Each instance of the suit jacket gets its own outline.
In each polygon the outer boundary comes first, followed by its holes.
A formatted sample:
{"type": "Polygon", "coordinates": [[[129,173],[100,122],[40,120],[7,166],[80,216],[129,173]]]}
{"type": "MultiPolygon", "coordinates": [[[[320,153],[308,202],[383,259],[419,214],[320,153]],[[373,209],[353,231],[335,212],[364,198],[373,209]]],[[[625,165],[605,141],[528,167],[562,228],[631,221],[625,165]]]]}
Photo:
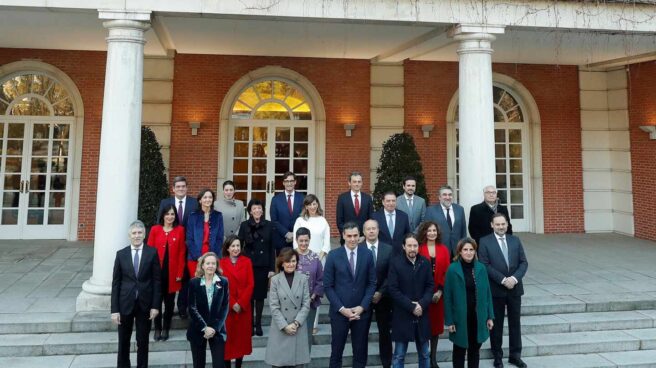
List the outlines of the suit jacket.
{"type": "Polygon", "coordinates": [[[413,207],[408,209],[408,204],[406,199],[403,194],[397,197],[397,202],[396,209],[404,212],[408,215],[411,231],[415,231],[424,219],[426,214],[426,204],[425,200],[421,197],[414,195],[412,203],[413,207]]]}
{"type": "Polygon", "coordinates": [[[265,357],[266,363],[275,366],[295,366],[310,363],[309,342],[307,338],[307,329],[313,326],[313,321],[305,321],[310,311],[310,297],[308,279],[303,273],[296,271],[290,288],[283,271],[271,277],[270,293],[268,297],[271,316],[271,324],[265,357]],[[288,335],[282,331],[286,326],[296,320],[301,324],[295,336],[288,335]]]}
{"type": "MultiPolygon", "coordinates": [[[[480,239],[485,236],[494,233],[491,224],[492,217],[495,213],[485,201],[471,207],[470,211],[468,228],[470,236],[480,245],[480,239]]],[[[497,212],[505,215],[508,225],[507,234],[512,234],[512,227],[507,207],[499,204],[497,206],[497,212]]]]}
{"type": "MultiPolygon", "coordinates": [[[[391,245],[384,243],[379,239],[376,251],[377,254],[375,263],[376,273],[376,286],[375,291],[380,292],[385,297],[389,297],[388,288],[388,283],[387,279],[389,268],[389,264],[392,257],[393,249],[391,245]]],[[[359,244],[369,248],[366,242],[359,244]]]]}
{"type": "Polygon", "coordinates": [[[467,236],[467,229],[466,220],[463,207],[455,203],[452,203],[451,208],[453,212],[454,221],[450,230],[444,213],[442,210],[441,204],[440,203],[428,207],[425,219],[426,221],[430,220],[438,224],[440,228],[441,236],[441,243],[446,245],[450,253],[450,259],[453,258],[458,241],[467,236]]]}
{"type": "MultiPolygon", "coordinates": [[[[204,214],[201,209],[190,215],[188,225],[186,228],[186,239],[188,260],[196,261],[201,256],[202,246],[204,235],[204,214]]],[[[210,210],[209,225],[210,229],[209,244],[209,251],[216,253],[220,258],[224,234],[223,233],[223,225],[222,214],[214,210],[210,210]]]]}
{"type": "Polygon", "coordinates": [[[355,278],[351,272],[345,246],[332,250],[327,256],[323,279],[324,283],[324,291],[330,302],[330,313],[338,316],[340,307],[353,308],[351,307],[362,306],[368,313],[376,285],[376,269],[373,260],[373,255],[365,245],[359,245],[357,248],[357,256],[355,278]]]}
{"type": "Polygon", "coordinates": [[[293,243],[287,243],[285,238],[286,232],[292,232],[296,219],[300,216],[303,206],[304,195],[296,191],[294,194],[293,210],[290,215],[287,202],[287,195],[285,191],[282,192],[277,194],[272,198],[270,208],[270,220],[273,224],[274,231],[273,242],[275,249],[279,250],[285,247],[291,247],[293,243]]]}
{"type": "Polygon", "coordinates": [[[227,279],[220,276],[219,283],[213,283],[214,290],[214,294],[211,305],[208,304],[206,290],[206,286],[200,284],[201,279],[196,277],[189,281],[189,301],[190,321],[186,335],[188,340],[192,343],[200,343],[204,337],[204,333],[202,330],[206,327],[211,327],[216,331],[217,335],[222,335],[224,343],[226,338],[225,322],[229,311],[229,287],[227,279]]]}
{"type": "Polygon", "coordinates": [[[147,312],[151,309],[161,309],[161,270],[156,248],[147,246],[144,242],[139,260],[138,275],[135,275],[131,250],[131,246],[128,246],[118,251],[115,258],[113,273],[111,296],[111,313],[120,313],[123,315],[127,315],[131,314],[137,302],[142,310],[147,312]]]}
{"type": "MultiPolygon", "coordinates": [[[[198,209],[198,203],[196,199],[186,195],[185,200],[183,219],[181,225],[186,228],[190,214],[194,212],[198,209]]],[[[178,202],[174,196],[161,200],[155,223],[160,223],[161,218],[164,207],[170,204],[173,204],[177,211],[178,207],[178,202]]]]}
{"type": "Polygon", "coordinates": [[[341,244],[345,244],[341,235],[343,232],[343,227],[345,223],[352,221],[358,224],[360,234],[363,234],[363,223],[372,218],[373,212],[373,201],[371,196],[367,193],[361,192],[359,197],[360,203],[360,212],[356,217],[353,201],[351,195],[351,191],[350,191],[340,194],[337,201],[336,216],[336,223],[339,231],[341,244]]]}
{"type": "Polygon", "coordinates": [[[413,231],[410,226],[407,214],[404,212],[399,210],[395,211],[395,220],[394,233],[390,234],[387,222],[388,218],[384,209],[382,209],[373,213],[372,218],[378,222],[379,230],[379,240],[385,243],[392,245],[396,253],[404,252],[402,247],[405,235],[413,231]]]}
{"type": "Polygon", "coordinates": [[[480,262],[486,266],[490,282],[493,297],[520,296],[524,293],[522,280],[527,270],[528,265],[524,250],[520,240],[516,236],[505,234],[506,242],[508,249],[509,264],[507,266],[495,234],[493,233],[482,238],[478,251],[478,255],[480,262]],[[513,276],[519,281],[514,288],[509,290],[501,284],[503,278],[513,276]]]}
{"type": "Polygon", "coordinates": [[[418,255],[413,265],[406,256],[397,256],[390,262],[389,278],[389,290],[394,306],[394,311],[392,315],[392,340],[405,342],[413,341],[417,338],[422,342],[431,338],[431,330],[428,309],[432,299],[434,285],[431,262],[418,255]],[[424,312],[420,317],[416,317],[413,313],[415,306],[414,301],[418,302],[424,312]]]}

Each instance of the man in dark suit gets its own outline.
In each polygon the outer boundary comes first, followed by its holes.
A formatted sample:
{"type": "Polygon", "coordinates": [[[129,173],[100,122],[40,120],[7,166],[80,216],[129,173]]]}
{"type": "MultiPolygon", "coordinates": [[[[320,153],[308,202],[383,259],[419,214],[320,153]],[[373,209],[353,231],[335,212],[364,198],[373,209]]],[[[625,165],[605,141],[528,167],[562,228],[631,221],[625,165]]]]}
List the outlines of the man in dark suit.
{"type": "Polygon", "coordinates": [[[424,198],[415,195],[416,185],[416,178],[412,176],[405,176],[403,183],[403,187],[404,193],[397,197],[397,209],[404,212],[408,215],[411,228],[413,232],[416,231],[420,223],[423,222],[426,214],[426,203],[424,198]]]}
{"type": "MultiPolygon", "coordinates": [[[[393,250],[391,245],[379,241],[379,227],[376,220],[371,219],[364,223],[365,244],[372,253],[374,260],[376,271],[376,287],[372,301],[373,305],[372,308],[375,313],[376,321],[379,333],[379,350],[382,366],[385,368],[391,367],[392,357],[391,324],[390,326],[392,314],[392,303],[388,293],[387,280],[389,265],[393,250]]],[[[373,317],[373,313],[370,313],[369,326],[373,317]]]]}
{"type": "Polygon", "coordinates": [[[470,236],[479,244],[481,238],[494,232],[490,225],[492,217],[495,213],[501,213],[505,215],[508,223],[508,229],[506,234],[512,235],[512,227],[507,207],[500,204],[498,200],[496,187],[492,185],[489,185],[484,188],[484,201],[471,207],[470,211],[468,228],[470,236]]]}
{"type": "Polygon", "coordinates": [[[502,340],[504,325],[505,311],[507,307],[509,330],[509,363],[521,368],[525,368],[526,364],[521,360],[521,352],[522,348],[520,319],[521,311],[521,297],[524,293],[522,280],[527,270],[528,265],[524,250],[520,240],[516,237],[506,233],[508,225],[504,214],[498,213],[493,215],[491,225],[495,233],[482,237],[478,252],[479,259],[487,268],[493,300],[494,314],[494,326],[491,332],[491,347],[494,359],[494,368],[503,368],[503,359],[502,340]]]}
{"type": "MultiPolygon", "coordinates": [[[[359,172],[355,171],[349,175],[349,182],[350,191],[340,194],[337,201],[336,216],[336,223],[340,234],[343,234],[344,224],[353,221],[358,225],[358,231],[362,234],[364,222],[372,217],[373,211],[373,202],[372,197],[368,194],[361,192],[363,183],[362,176],[359,172]]],[[[344,238],[340,236],[340,243],[344,245],[344,238]]],[[[360,242],[364,242],[364,237],[361,237],[360,242]]]]}
{"type": "MultiPolygon", "coordinates": [[[[161,200],[157,215],[157,219],[156,223],[161,223],[161,218],[163,210],[166,206],[171,204],[176,207],[178,218],[178,223],[186,228],[188,220],[190,214],[196,211],[198,207],[198,203],[197,199],[187,195],[188,188],[185,176],[176,176],[173,180],[172,188],[174,196],[161,200]]],[[[190,276],[186,267],[183,272],[182,285],[177,298],[177,307],[179,315],[183,319],[187,319],[188,295],[188,284],[190,276]]],[[[186,253],[184,259],[188,259],[186,253]]]]}
{"type": "Polygon", "coordinates": [[[330,368],[340,368],[342,364],[342,357],[348,334],[350,329],[353,355],[353,367],[359,368],[366,367],[368,352],[368,332],[371,302],[376,288],[376,270],[372,254],[365,245],[358,246],[360,235],[357,224],[353,222],[344,223],[343,235],[345,246],[332,250],[327,257],[323,278],[325,293],[330,303],[331,339],[331,345],[330,368]]]}
{"type": "Polygon", "coordinates": [[[376,212],[372,215],[372,219],[376,220],[380,226],[379,238],[383,242],[392,245],[395,255],[399,255],[403,253],[403,242],[405,235],[412,232],[409,222],[408,216],[405,212],[396,210],[397,198],[394,192],[390,191],[383,194],[383,204],[384,208],[376,212]]]}
{"type": "Polygon", "coordinates": [[[161,304],[160,266],[157,252],[155,248],[144,245],[145,227],[141,221],[137,220],[130,225],[128,231],[131,245],[122,249],[117,252],[114,265],[111,295],[111,320],[118,325],[118,345],[117,368],[130,367],[130,343],[133,327],[136,323],[137,359],[137,367],[148,367],[149,334],[152,320],[158,315],[161,304]]]}
{"type": "Polygon", "coordinates": [[[293,228],[296,220],[299,216],[302,210],[303,206],[304,195],[295,191],[296,181],[296,175],[292,172],[286,172],[283,176],[283,181],[284,191],[275,195],[272,199],[270,207],[270,219],[274,227],[273,243],[278,254],[283,247],[292,247],[293,237],[293,228]]]}
{"type": "Polygon", "coordinates": [[[449,185],[443,185],[438,192],[440,204],[430,206],[427,210],[425,220],[429,220],[437,223],[440,229],[442,243],[449,249],[451,260],[453,257],[458,241],[467,236],[467,226],[463,207],[453,202],[453,190],[449,185]]]}

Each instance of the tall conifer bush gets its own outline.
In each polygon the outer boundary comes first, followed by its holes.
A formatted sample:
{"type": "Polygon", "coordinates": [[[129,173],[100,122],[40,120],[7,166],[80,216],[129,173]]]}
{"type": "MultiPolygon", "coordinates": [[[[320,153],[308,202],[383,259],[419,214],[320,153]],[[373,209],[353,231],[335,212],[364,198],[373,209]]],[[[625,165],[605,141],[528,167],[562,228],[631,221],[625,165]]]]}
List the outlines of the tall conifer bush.
{"type": "Polygon", "coordinates": [[[415,177],[417,181],[417,186],[415,194],[424,198],[429,204],[429,199],[427,193],[421,160],[416,148],[413,137],[407,133],[393,134],[383,145],[382,153],[377,171],[377,180],[373,194],[374,198],[374,204],[377,209],[382,208],[382,198],[384,193],[388,191],[393,191],[399,195],[403,192],[402,186],[404,177],[410,175],[415,177]]]}
{"type": "Polygon", "coordinates": [[[156,136],[150,128],[142,126],[141,131],[140,167],[138,217],[145,224],[148,230],[153,225],[156,219],[160,201],[168,196],[168,187],[164,164],[161,152],[161,147],[157,141],[156,136]]]}

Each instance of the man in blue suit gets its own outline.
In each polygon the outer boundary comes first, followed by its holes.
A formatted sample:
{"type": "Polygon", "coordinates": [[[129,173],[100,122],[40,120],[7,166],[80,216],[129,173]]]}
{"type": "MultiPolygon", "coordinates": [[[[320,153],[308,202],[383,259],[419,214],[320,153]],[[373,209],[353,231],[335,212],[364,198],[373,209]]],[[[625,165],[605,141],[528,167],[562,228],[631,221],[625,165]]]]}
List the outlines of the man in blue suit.
{"type": "Polygon", "coordinates": [[[494,359],[493,364],[495,368],[503,368],[503,359],[502,341],[505,313],[507,308],[508,321],[509,351],[509,363],[521,368],[527,368],[526,363],[522,361],[521,356],[522,347],[520,318],[521,312],[521,297],[524,293],[522,279],[527,271],[528,263],[521,241],[516,237],[507,233],[508,223],[505,214],[498,212],[492,216],[491,226],[494,232],[482,238],[479,246],[478,253],[480,262],[486,266],[488,274],[493,299],[494,317],[494,326],[490,335],[491,348],[494,359]]]}
{"type": "MultiPolygon", "coordinates": [[[[187,195],[188,188],[185,176],[175,176],[172,184],[174,196],[162,200],[158,210],[156,223],[162,223],[161,218],[163,210],[167,205],[173,204],[177,211],[178,219],[178,223],[186,229],[189,217],[189,215],[197,210],[198,204],[197,199],[187,195]]],[[[188,284],[190,276],[186,267],[184,269],[181,291],[178,294],[177,305],[179,316],[183,319],[187,319],[188,293],[188,284]]],[[[185,261],[188,255],[185,254],[185,261]]]]}
{"type": "Polygon", "coordinates": [[[392,245],[394,251],[394,255],[401,255],[403,252],[403,243],[405,235],[412,232],[409,222],[408,216],[405,212],[396,210],[397,200],[396,193],[389,191],[383,195],[383,204],[384,208],[374,213],[372,219],[376,220],[380,225],[380,229],[378,237],[382,242],[392,245]]]}
{"type": "Polygon", "coordinates": [[[450,250],[450,258],[453,258],[458,241],[467,236],[467,227],[465,215],[463,207],[453,202],[453,190],[449,185],[440,186],[438,193],[440,203],[429,207],[426,212],[425,220],[434,222],[438,224],[440,228],[442,243],[450,250]]]}
{"type": "MultiPolygon", "coordinates": [[[[337,202],[336,213],[336,222],[340,235],[340,241],[343,246],[344,240],[342,236],[345,222],[355,222],[358,226],[359,233],[363,235],[363,223],[372,218],[373,210],[373,201],[370,195],[361,191],[363,181],[361,173],[354,171],[349,176],[348,182],[350,190],[339,195],[337,202]]],[[[360,242],[364,242],[364,237],[360,237],[360,242]]]]}
{"type": "Polygon", "coordinates": [[[416,231],[418,227],[424,220],[426,213],[426,203],[424,198],[415,195],[416,185],[416,178],[412,176],[405,176],[403,183],[403,187],[404,193],[397,197],[397,209],[406,213],[409,217],[410,227],[413,231],[416,231]]]}
{"type": "Polygon", "coordinates": [[[293,235],[293,228],[296,220],[300,215],[303,205],[304,195],[295,191],[296,181],[296,175],[292,172],[286,172],[283,176],[283,181],[284,191],[275,195],[272,199],[270,207],[270,219],[274,227],[273,243],[278,254],[283,247],[292,247],[293,235]]]}
{"type": "Polygon", "coordinates": [[[157,219],[156,223],[160,223],[162,212],[165,206],[172,204],[175,206],[178,216],[178,222],[184,227],[186,227],[188,221],[189,215],[197,210],[197,199],[187,195],[187,179],[183,176],[176,176],[173,180],[173,188],[174,196],[161,200],[157,215],[157,219]]]}
{"type": "Polygon", "coordinates": [[[345,241],[345,246],[332,250],[327,256],[323,279],[325,293],[330,303],[331,337],[331,345],[330,368],[342,368],[342,357],[348,334],[350,329],[353,355],[353,367],[360,368],[366,367],[368,352],[368,335],[371,303],[376,287],[376,268],[372,253],[364,244],[358,245],[360,234],[356,222],[348,222],[344,224],[343,237],[345,241]]]}

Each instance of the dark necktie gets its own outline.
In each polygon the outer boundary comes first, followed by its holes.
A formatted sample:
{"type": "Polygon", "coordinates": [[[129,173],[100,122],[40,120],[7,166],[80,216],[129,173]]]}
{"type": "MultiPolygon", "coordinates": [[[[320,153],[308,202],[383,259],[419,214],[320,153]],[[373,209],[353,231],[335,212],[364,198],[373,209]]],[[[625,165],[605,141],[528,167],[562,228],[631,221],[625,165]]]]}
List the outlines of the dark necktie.
{"type": "Polygon", "coordinates": [[[354,255],[354,251],[351,251],[350,254],[349,260],[350,270],[353,276],[354,278],[355,276],[355,264],[354,255]]]}
{"type": "Polygon", "coordinates": [[[358,216],[359,216],[360,208],[360,203],[358,198],[358,194],[354,194],[354,203],[355,215],[358,216]]]}
{"type": "Polygon", "coordinates": [[[446,208],[446,218],[449,229],[452,229],[453,227],[453,225],[450,214],[450,207],[448,208],[446,208]]]}
{"type": "Polygon", "coordinates": [[[133,266],[135,274],[135,276],[138,276],[139,264],[139,249],[135,249],[135,254],[133,260],[133,266]]]}
{"type": "Polygon", "coordinates": [[[292,195],[290,194],[288,194],[287,197],[287,202],[288,208],[290,215],[293,213],[293,206],[291,200],[292,195]]]}
{"type": "Polygon", "coordinates": [[[375,264],[376,264],[377,259],[376,246],[374,245],[371,246],[371,250],[373,254],[374,265],[375,264]]]}
{"type": "Polygon", "coordinates": [[[178,212],[178,220],[181,225],[182,225],[183,219],[183,201],[181,200],[179,201],[178,212]]]}

